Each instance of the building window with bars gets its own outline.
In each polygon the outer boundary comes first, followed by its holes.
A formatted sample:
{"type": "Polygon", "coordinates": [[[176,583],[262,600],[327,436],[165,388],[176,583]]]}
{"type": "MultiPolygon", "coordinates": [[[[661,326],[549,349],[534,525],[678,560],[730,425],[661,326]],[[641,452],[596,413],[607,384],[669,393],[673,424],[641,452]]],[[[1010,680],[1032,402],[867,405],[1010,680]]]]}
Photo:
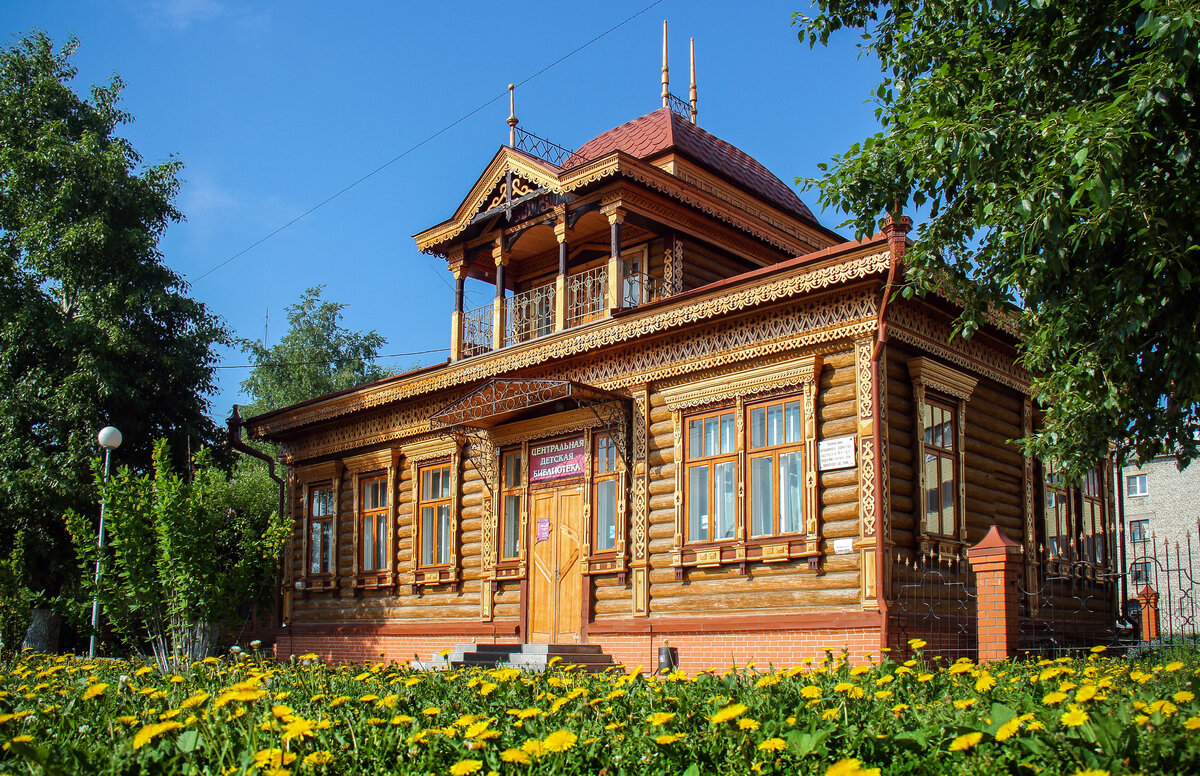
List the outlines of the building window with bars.
{"type": "Polygon", "coordinates": [[[803,525],[803,414],[801,397],[793,397],[747,407],[750,536],[760,537],[799,532],[803,525]]]}
{"type": "Polygon", "coordinates": [[[309,576],[329,575],[333,573],[334,558],[333,553],[334,527],[334,489],[330,486],[310,488],[308,502],[309,534],[309,576]]]}
{"type": "Polygon", "coordinates": [[[595,435],[593,447],[592,470],[593,478],[592,493],[593,535],[592,547],[595,552],[612,552],[616,546],[618,473],[616,444],[610,435],[595,435]]]}
{"type": "Polygon", "coordinates": [[[1086,561],[1102,566],[1108,563],[1108,536],[1104,498],[1103,474],[1098,466],[1088,471],[1081,484],[1081,517],[1080,524],[1086,561]]]}
{"type": "Polygon", "coordinates": [[[957,536],[958,512],[957,496],[958,490],[958,449],[956,408],[935,399],[928,399],[921,404],[924,504],[923,527],[926,534],[936,536],[953,538],[957,536]]]}
{"type": "Polygon", "coordinates": [[[735,539],[737,491],[737,450],[735,414],[731,409],[687,418],[686,423],[685,449],[687,541],[693,543],[735,539]]]}
{"type": "Polygon", "coordinates": [[[1150,538],[1149,518],[1144,519],[1134,519],[1129,522],[1129,537],[1131,556],[1129,567],[1131,585],[1144,585],[1151,583],[1150,538]]]}
{"type": "Polygon", "coordinates": [[[359,508],[360,514],[359,537],[360,569],[365,572],[383,571],[388,569],[388,518],[389,510],[388,477],[384,475],[359,480],[359,508]]]}
{"type": "Polygon", "coordinates": [[[1063,558],[1067,556],[1071,547],[1071,538],[1073,534],[1073,514],[1071,494],[1064,482],[1063,476],[1055,470],[1052,464],[1044,464],[1044,508],[1043,515],[1045,544],[1048,557],[1054,559],[1063,558]]]}
{"type": "Polygon", "coordinates": [[[523,484],[521,454],[519,449],[502,454],[502,498],[500,534],[501,538],[499,559],[503,561],[518,560],[520,547],[520,528],[522,509],[522,488],[523,484]]]}
{"type": "Polygon", "coordinates": [[[417,506],[420,555],[420,566],[424,567],[450,564],[451,522],[451,467],[447,462],[419,468],[418,473],[418,502],[417,506]]]}

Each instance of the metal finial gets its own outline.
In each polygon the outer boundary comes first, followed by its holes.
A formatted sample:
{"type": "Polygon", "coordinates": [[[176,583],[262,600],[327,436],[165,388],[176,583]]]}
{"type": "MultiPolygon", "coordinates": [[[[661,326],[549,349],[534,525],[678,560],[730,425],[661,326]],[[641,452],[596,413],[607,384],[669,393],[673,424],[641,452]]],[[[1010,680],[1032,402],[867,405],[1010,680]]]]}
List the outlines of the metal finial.
{"type": "Polygon", "coordinates": [[[697,96],[698,98],[696,79],[695,51],[694,38],[690,38],[690,73],[691,79],[689,96],[690,98],[690,118],[693,125],[697,124],[697,96]]]}
{"type": "Polygon", "coordinates": [[[515,85],[511,83],[508,86],[510,97],[510,115],[507,120],[509,128],[509,143],[510,147],[515,147],[516,138],[515,133],[516,128],[519,122],[515,114],[515,85]]]}
{"type": "Polygon", "coordinates": [[[668,43],[667,20],[663,20],[663,27],[662,67],[662,91],[661,95],[662,101],[662,107],[669,107],[669,79],[668,56],[668,43]]]}

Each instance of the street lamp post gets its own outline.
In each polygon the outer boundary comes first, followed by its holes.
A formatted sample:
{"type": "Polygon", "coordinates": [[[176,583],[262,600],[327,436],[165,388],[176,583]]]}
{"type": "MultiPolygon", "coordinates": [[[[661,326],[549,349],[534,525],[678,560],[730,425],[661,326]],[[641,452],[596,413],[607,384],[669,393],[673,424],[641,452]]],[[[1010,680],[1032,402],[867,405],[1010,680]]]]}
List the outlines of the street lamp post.
{"type": "MultiPolygon", "coordinates": [[[[105,451],[104,480],[105,484],[108,476],[111,452],[122,444],[122,436],[119,430],[111,426],[105,426],[98,434],[98,441],[105,451]]],[[[96,633],[98,628],[99,612],[99,585],[101,577],[102,556],[98,554],[95,571],[95,579],[96,593],[92,608],[91,628],[92,632],[89,643],[89,658],[95,657],[96,647],[96,633]]],[[[101,503],[98,542],[98,548],[101,554],[105,543],[105,507],[106,499],[102,498],[101,503]]]]}

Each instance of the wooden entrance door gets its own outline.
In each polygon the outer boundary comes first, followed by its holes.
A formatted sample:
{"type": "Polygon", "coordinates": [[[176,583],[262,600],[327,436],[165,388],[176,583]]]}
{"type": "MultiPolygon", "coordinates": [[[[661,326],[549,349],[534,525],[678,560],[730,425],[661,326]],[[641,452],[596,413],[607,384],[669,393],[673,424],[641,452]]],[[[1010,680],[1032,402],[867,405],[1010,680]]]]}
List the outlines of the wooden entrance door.
{"type": "Polygon", "coordinates": [[[579,641],[582,623],[581,604],[582,585],[581,564],[582,540],[582,485],[573,485],[536,491],[531,494],[530,577],[528,618],[529,628],[528,641],[536,643],[575,643],[579,641]]]}

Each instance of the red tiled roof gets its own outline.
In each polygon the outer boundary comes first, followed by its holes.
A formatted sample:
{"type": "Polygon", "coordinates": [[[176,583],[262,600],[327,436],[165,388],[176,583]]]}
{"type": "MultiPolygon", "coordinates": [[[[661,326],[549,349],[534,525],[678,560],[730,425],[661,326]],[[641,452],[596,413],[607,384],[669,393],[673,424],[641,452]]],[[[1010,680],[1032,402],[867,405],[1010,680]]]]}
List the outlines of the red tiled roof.
{"type": "Polygon", "coordinates": [[[791,189],[756,160],[730,144],[696,126],[667,108],[660,109],[603,133],[585,144],[564,166],[568,168],[584,161],[597,159],[617,149],[640,159],[645,159],[673,149],[706,166],[789,213],[816,225],[816,220],[809,209],[791,189]]]}

